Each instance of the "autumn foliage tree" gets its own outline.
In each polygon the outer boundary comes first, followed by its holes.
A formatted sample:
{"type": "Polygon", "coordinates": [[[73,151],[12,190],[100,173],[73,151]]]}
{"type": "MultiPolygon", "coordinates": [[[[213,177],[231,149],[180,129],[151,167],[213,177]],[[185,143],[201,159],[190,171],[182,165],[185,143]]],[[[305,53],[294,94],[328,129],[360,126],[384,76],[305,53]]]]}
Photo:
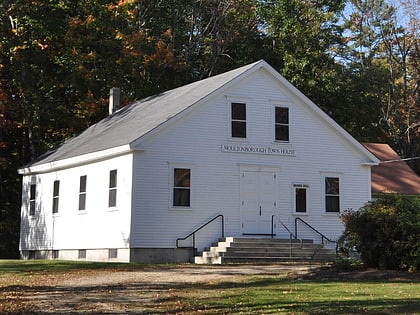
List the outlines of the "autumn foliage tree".
{"type": "MultiPolygon", "coordinates": [[[[253,0],[193,1],[171,0],[90,0],[84,1],[62,0],[1,0],[0,6],[0,257],[16,256],[19,224],[20,200],[20,180],[17,169],[39,155],[106,116],[109,88],[121,87],[123,106],[133,101],[264,58],[359,140],[390,142],[403,157],[418,156],[419,148],[418,86],[419,38],[413,27],[407,28],[396,24],[391,8],[377,5],[378,0],[352,0],[354,12],[343,19],[346,0],[284,0],[262,1],[253,0]]],[[[404,0],[407,8],[417,0],[404,0]]]]}

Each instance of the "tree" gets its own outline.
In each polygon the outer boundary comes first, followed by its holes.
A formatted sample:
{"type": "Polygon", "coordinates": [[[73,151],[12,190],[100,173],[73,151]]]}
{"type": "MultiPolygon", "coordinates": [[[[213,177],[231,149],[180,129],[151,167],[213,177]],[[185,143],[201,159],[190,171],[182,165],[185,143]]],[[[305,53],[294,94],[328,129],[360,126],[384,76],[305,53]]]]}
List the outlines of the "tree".
{"type": "Polygon", "coordinates": [[[354,87],[353,95],[359,98],[359,107],[368,119],[358,121],[355,127],[364,121],[362,132],[356,135],[361,141],[384,141],[389,142],[403,158],[415,157],[419,155],[419,114],[420,110],[419,97],[419,60],[418,55],[419,37],[418,28],[413,26],[419,23],[413,21],[414,17],[410,15],[411,27],[398,24],[397,8],[389,4],[384,0],[353,0],[352,5],[353,11],[347,19],[345,25],[347,29],[347,43],[343,48],[341,57],[354,74],[354,78],[349,86],[354,87]]]}

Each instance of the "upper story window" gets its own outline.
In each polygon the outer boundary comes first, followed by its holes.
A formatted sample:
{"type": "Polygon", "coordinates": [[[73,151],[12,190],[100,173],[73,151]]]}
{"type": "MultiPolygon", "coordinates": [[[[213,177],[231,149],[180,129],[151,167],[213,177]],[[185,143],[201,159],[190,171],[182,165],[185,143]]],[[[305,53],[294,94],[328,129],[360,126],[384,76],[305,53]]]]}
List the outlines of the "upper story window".
{"type": "Polygon", "coordinates": [[[340,181],[339,177],[325,177],[325,208],[326,212],[339,212],[340,210],[340,181]]]}
{"type": "Polygon", "coordinates": [[[79,205],[78,209],[81,210],[86,210],[86,197],[87,177],[85,174],[84,176],[80,176],[79,189],[79,205]]]}
{"type": "Polygon", "coordinates": [[[280,107],[276,106],[275,109],[275,140],[278,141],[283,141],[288,142],[289,140],[289,108],[285,107],[280,107]]]}
{"type": "Polygon", "coordinates": [[[29,204],[29,215],[31,215],[31,216],[35,215],[36,199],[36,184],[31,184],[30,187],[29,204]]]}
{"type": "Polygon", "coordinates": [[[59,194],[60,182],[59,180],[55,180],[53,186],[53,198],[52,209],[52,213],[58,213],[59,201],[59,194]]]}
{"type": "Polygon", "coordinates": [[[173,207],[190,207],[191,175],[191,170],[187,168],[174,168],[173,181],[173,207]]]}
{"type": "Polygon", "coordinates": [[[247,136],[246,115],[246,104],[244,103],[240,103],[232,102],[231,105],[231,134],[232,138],[246,138],[247,136]]]}
{"type": "Polygon", "coordinates": [[[112,170],[110,171],[109,184],[109,201],[108,206],[111,207],[116,207],[117,195],[117,170],[112,170]]]}

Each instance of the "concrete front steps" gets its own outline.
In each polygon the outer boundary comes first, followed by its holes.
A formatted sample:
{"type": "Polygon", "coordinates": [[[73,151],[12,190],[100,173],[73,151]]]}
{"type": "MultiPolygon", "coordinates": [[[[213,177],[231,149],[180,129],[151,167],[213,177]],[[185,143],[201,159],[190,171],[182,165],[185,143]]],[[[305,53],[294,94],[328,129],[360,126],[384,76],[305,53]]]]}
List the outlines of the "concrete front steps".
{"type": "Polygon", "coordinates": [[[213,264],[236,263],[265,263],[288,262],[294,262],[309,263],[314,262],[321,263],[331,262],[335,260],[336,256],[335,250],[327,249],[321,244],[314,244],[312,240],[301,240],[261,238],[247,238],[227,237],[222,239],[216,244],[205,250],[198,256],[196,256],[194,260],[196,264],[213,264]]]}

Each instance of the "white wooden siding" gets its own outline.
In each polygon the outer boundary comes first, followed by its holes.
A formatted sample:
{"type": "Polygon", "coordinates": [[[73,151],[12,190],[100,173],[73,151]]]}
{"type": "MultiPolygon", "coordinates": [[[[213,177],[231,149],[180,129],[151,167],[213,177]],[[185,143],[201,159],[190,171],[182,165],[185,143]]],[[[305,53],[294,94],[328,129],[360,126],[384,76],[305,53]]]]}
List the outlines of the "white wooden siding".
{"type": "Polygon", "coordinates": [[[48,250],[53,249],[58,250],[112,248],[129,248],[131,207],[132,179],[132,153],[107,160],[68,169],[38,175],[24,176],[23,185],[21,232],[20,250],[48,250]],[[111,211],[108,206],[109,172],[114,169],[118,169],[117,188],[117,207],[111,211]],[[28,216],[28,206],[29,202],[28,189],[31,179],[37,183],[37,207],[35,216],[28,216]],[[86,211],[78,211],[80,176],[87,175],[86,211]],[[59,209],[57,214],[52,215],[52,204],[53,184],[54,180],[60,180],[59,209]]]}
{"type": "MultiPolygon", "coordinates": [[[[350,144],[335,133],[334,129],[325,125],[324,121],[302,104],[292,95],[286,94],[281,86],[263,71],[259,71],[241,82],[222,95],[182,116],[175,124],[171,124],[140,144],[139,148],[146,150],[135,154],[134,159],[133,213],[131,247],[174,248],[176,238],[185,236],[199,226],[218,214],[225,214],[226,235],[233,236],[241,235],[240,191],[240,164],[267,166],[277,168],[277,185],[278,189],[277,218],[294,230],[293,197],[292,183],[304,182],[310,185],[310,202],[307,215],[301,217],[329,237],[338,239],[343,229],[337,214],[326,214],[323,208],[323,173],[340,173],[342,179],[340,185],[340,194],[342,210],[349,208],[357,209],[369,199],[369,168],[361,166],[362,158],[350,144]],[[179,210],[170,208],[170,163],[184,163],[192,168],[191,183],[191,208],[179,210]],[[247,138],[245,142],[230,140],[229,99],[247,98],[247,138]],[[291,140],[289,144],[281,144],[273,143],[274,126],[273,122],[274,104],[280,101],[290,108],[290,130],[291,140]],[[291,148],[295,150],[296,156],[280,156],[221,152],[221,145],[228,143],[291,148]]],[[[300,236],[306,238],[314,238],[311,231],[300,227],[300,236]]],[[[281,236],[289,237],[286,231],[277,224],[277,233],[281,236]]],[[[209,240],[201,240],[199,246],[209,245],[209,240]]]]}
{"type": "MultiPolygon", "coordinates": [[[[269,169],[276,173],[276,232],[278,237],[289,237],[288,232],[281,226],[280,221],[293,231],[296,215],[293,210],[293,183],[304,183],[309,185],[308,193],[309,201],[307,214],[299,216],[331,239],[338,239],[343,229],[338,214],[324,212],[324,174],[340,174],[340,194],[342,210],[360,208],[370,197],[370,167],[361,166],[363,157],[350,141],[345,139],[294,95],[290,93],[264,69],[260,69],[211,100],[187,110],[136,142],[141,150],[84,165],[37,175],[26,175],[23,179],[21,237],[20,250],[54,250],[128,248],[175,248],[177,238],[182,238],[220,213],[225,216],[225,236],[240,236],[242,232],[242,214],[240,208],[240,178],[242,169],[269,169]],[[172,207],[171,172],[174,165],[191,168],[191,205],[189,209],[172,207]],[[246,101],[247,139],[231,139],[230,126],[230,103],[234,100],[246,101]],[[274,108],[276,104],[289,107],[290,143],[274,143],[274,108]],[[294,156],[287,156],[225,152],[221,149],[223,144],[261,146],[295,150],[294,156]],[[117,208],[111,211],[108,207],[109,170],[118,169],[117,208]],[[34,217],[28,216],[29,186],[32,181],[37,184],[37,209],[34,217]],[[79,189],[79,180],[82,175],[87,175],[86,211],[78,211],[79,189]],[[60,180],[59,210],[57,215],[52,215],[53,180],[60,180]]],[[[197,236],[197,246],[201,249],[217,239],[220,232],[220,221],[215,221],[197,236]]],[[[299,238],[319,238],[310,230],[299,224],[299,238]]]]}

